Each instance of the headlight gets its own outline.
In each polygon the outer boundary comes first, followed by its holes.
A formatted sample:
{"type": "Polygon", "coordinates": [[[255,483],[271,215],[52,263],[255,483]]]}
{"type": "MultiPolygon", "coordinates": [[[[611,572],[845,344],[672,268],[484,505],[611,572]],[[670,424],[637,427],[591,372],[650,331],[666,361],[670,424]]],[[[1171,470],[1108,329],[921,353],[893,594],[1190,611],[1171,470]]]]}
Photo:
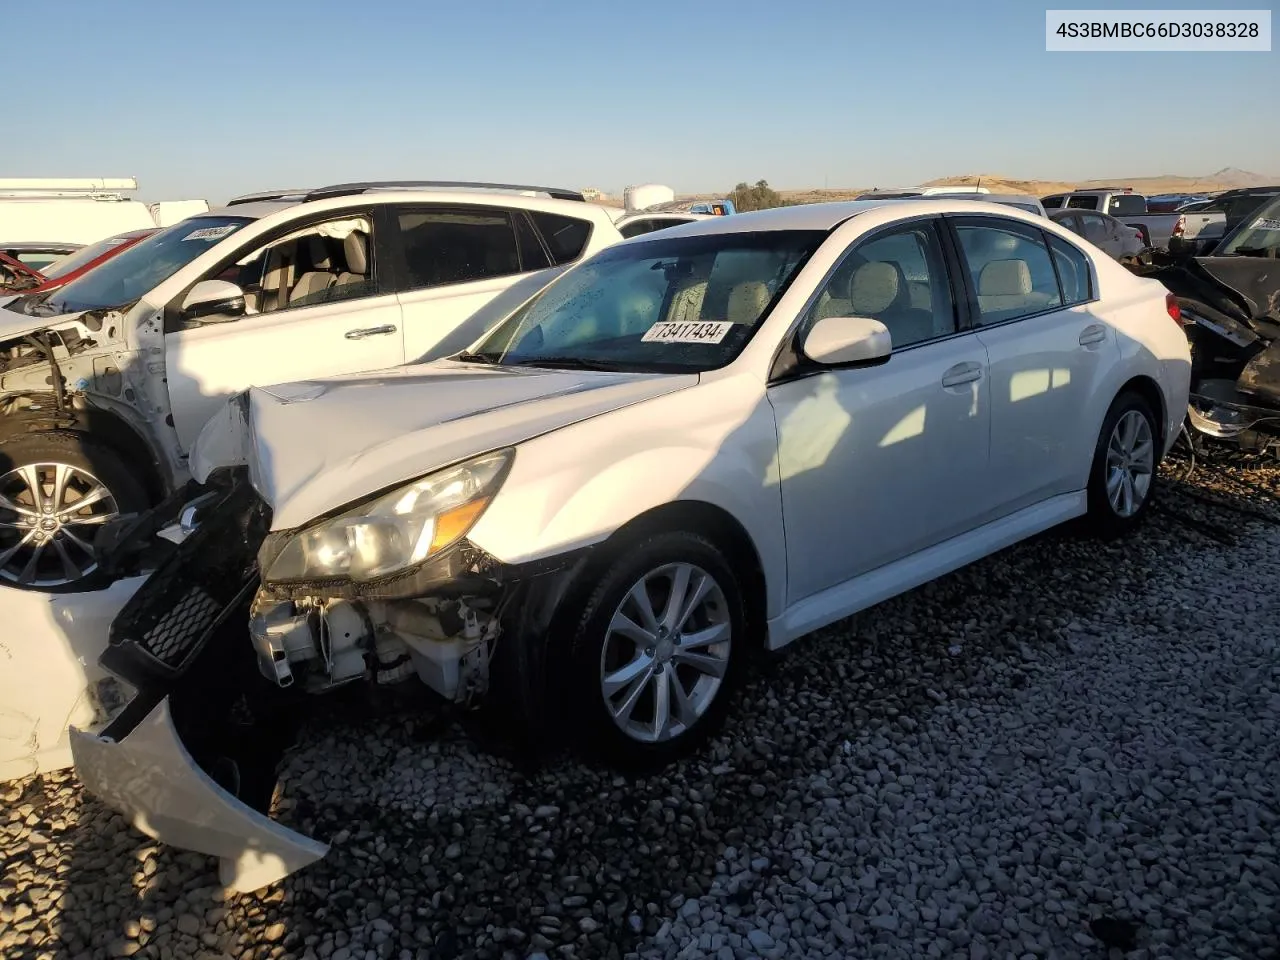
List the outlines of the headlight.
{"type": "Polygon", "coordinates": [[[264,567],[263,580],[272,582],[345,578],[354,581],[366,581],[397,573],[418,565],[463,537],[480,517],[500,486],[514,451],[508,449],[486,455],[430,475],[344,513],[293,534],[264,567]]]}

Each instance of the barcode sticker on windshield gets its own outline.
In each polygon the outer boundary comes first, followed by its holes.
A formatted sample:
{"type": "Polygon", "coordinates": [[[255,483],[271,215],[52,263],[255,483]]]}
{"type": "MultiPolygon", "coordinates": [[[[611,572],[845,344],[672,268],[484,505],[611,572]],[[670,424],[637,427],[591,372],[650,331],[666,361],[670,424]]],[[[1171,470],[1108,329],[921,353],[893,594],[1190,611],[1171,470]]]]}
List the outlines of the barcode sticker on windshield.
{"type": "Polygon", "coordinates": [[[719,344],[732,327],[733,323],[722,321],[685,321],[683,322],[659,322],[650,327],[642,337],[642,342],[699,343],[719,344]]]}
{"type": "Polygon", "coordinates": [[[1280,219],[1260,218],[1252,225],[1254,229],[1271,230],[1280,230],[1280,219]]]}
{"type": "Polygon", "coordinates": [[[200,240],[215,240],[220,239],[230,234],[236,229],[235,225],[224,225],[222,226],[210,227],[198,229],[183,237],[183,241],[200,240]]]}

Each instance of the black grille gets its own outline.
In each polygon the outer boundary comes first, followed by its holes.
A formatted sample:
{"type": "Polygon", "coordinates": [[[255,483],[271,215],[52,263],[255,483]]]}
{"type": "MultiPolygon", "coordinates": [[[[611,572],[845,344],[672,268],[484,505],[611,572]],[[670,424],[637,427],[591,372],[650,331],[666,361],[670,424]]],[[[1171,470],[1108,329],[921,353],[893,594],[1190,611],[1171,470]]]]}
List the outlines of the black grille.
{"type": "Polygon", "coordinates": [[[154,680],[173,680],[182,675],[228,615],[235,611],[257,582],[256,553],[269,527],[269,511],[247,484],[237,484],[220,503],[204,510],[201,526],[170,555],[123,608],[111,626],[108,648],[101,660],[103,666],[140,687],[154,680]]]}

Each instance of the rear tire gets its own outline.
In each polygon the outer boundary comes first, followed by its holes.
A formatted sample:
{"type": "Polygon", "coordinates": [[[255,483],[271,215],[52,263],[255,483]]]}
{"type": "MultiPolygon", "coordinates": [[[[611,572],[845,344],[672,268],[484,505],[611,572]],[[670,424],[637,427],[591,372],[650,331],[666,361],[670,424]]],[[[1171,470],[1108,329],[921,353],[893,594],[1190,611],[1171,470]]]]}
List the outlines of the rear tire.
{"type": "Polygon", "coordinates": [[[1156,418],[1147,400],[1135,391],[1125,391],[1118,396],[1107,413],[1096,446],[1088,487],[1088,524],[1094,534],[1105,539],[1112,539],[1129,534],[1141,524],[1156,493],[1160,435],[1156,418]]]}
{"type": "Polygon", "coordinates": [[[569,643],[566,687],[557,692],[567,701],[575,735],[590,756],[614,767],[649,772],[693,751],[720,727],[741,679],[748,646],[746,610],[738,577],[720,549],[702,536],[682,531],[647,534],[625,547],[599,577],[584,604],[569,643]],[[682,598],[673,606],[672,593],[682,598]]]}
{"type": "Polygon", "coordinates": [[[62,592],[86,588],[98,568],[92,542],[103,524],[117,516],[143,511],[151,505],[144,487],[118,452],[77,432],[49,432],[22,435],[0,443],[0,544],[0,585],[44,592],[62,592]]]}

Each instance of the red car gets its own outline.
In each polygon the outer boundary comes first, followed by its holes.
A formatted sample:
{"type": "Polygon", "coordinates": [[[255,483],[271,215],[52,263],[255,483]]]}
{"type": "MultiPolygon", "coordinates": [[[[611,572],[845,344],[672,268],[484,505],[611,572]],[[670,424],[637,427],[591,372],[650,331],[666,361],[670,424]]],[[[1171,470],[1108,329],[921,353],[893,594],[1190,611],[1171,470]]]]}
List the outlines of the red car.
{"type": "MultiPolygon", "coordinates": [[[[12,261],[26,273],[34,276],[38,282],[33,286],[24,286],[20,281],[12,283],[10,291],[26,295],[45,293],[65,285],[159,230],[159,228],[151,228],[122,233],[84,246],[53,263],[42,272],[38,272],[18,261],[12,261]]],[[[19,274],[11,265],[11,259],[0,252],[0,269],[8,268],[12,273],[19,274]]]]}

